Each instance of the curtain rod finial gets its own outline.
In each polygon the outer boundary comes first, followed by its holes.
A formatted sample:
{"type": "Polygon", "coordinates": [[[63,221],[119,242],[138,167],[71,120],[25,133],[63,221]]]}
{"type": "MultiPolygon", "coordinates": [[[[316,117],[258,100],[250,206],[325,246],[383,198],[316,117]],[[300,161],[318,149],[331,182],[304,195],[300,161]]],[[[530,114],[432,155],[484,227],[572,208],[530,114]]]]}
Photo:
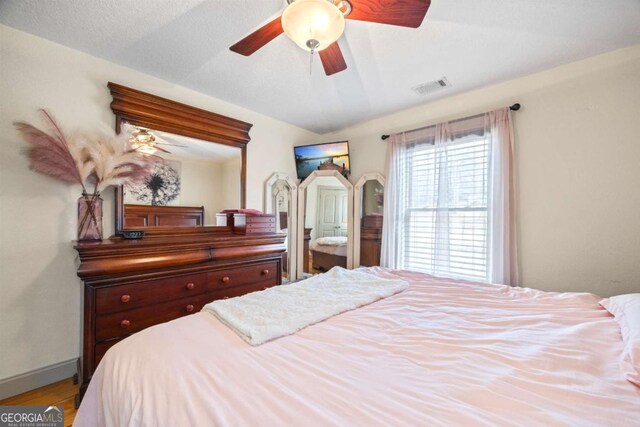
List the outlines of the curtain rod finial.
{"type": "Polygon", "coordinates": [[[389,138],[391,136],[389,135],[382,135],[381,138],[383,141],[389,138]]]}
{"type": "Polygon", "coordinates": [[[510,106],[510,110],[514,111],[518,111],[521,107],[522,106],[518,103],[516,103],[510,106]]]}

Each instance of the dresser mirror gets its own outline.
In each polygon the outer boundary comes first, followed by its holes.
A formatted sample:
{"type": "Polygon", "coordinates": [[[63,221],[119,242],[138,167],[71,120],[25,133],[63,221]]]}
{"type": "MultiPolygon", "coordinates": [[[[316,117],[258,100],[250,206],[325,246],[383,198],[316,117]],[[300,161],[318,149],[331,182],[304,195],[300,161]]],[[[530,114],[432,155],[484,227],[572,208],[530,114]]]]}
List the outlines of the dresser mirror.
{"type": "Polygon", "coordinates": [[[226,209],[239,209],[241,204],[241,149],[157,130],[138,127],[125,122],[121,127],[121,132],[130,135],[129,139],[131,146],[158,159],[149,178],[134,185],[125,185],[122,189],[124,208],[123,229],[159,227],[195,227],[216,225],[216,213],[226,209]]]}
{"type": "Polygon", "coordinates": [[[385,179],[380,173],[369,173],[362,176],[357,182],[354,188],[355,195],[354,206],[354,267],[363,266],[379,266],[380,262],[383,219],[384,191],[385,179]]]}
{"type": "Polygon", "coordinates": [[[276,226],[276,233],[282,234],[286,235],[285,243],[286,247],[286,251],[283,255],[282,264],[282,281],[285,283],[294,280],[296,276],[295,247],[296,241],[295,237],[296,233],[297,201],[297,187],[294,180],[287,173],[273,173],[266,183],[265,194],[265,206],[264,213],[275,214],[276,226]]]}
{"type": "Polygon", "coordinates": [[[116,117],[116,132],[127,134],[132,147],[161,159],[156,166],[149,180],[132,187],[116,187],[116,235],[128,230],[144,230],[147,235],[194,234],[223,231],[216,225],[216,215],[220,210],[246,208],[246,152],[251,124],[112,83],[108,83],[113,99],[111,108],[116,117]]]}
{"type": "Polygon", "coordinates": [[[336,266],[347,268],[352,268],[353,264],[352,254],[353,248],[353,185],[336,170],[313,171],[299,186],[298,195],[297,262],[297,277],[302,278],[325,272],[336,266]]]}

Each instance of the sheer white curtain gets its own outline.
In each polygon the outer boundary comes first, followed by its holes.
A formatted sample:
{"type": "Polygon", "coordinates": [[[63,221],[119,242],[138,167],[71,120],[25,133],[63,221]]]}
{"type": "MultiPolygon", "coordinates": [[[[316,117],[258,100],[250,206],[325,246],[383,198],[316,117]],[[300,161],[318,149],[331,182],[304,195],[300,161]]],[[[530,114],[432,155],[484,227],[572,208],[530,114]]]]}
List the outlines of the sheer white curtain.
{"type": "Polygon", "coordinates": [[[404,228],[404,211],[406,207],[406,195],[407,187],[404,181],[406,174],[406,164],[405,160],[406,152],[404,134],[395,134],[390,136],[387,147],[386,181],[383,210],[383,230],[381,256],[381,266],[396,269],[402,269],[403,262],[402,255],[404,228]]]}
{"type": "Polygon", "coordinates": [[[513,169],[513,139],[510,110],[506,108],[488,113],[391,136],[387,154],[387,184],[385,198],[381,264],[386,267],[428,272],[432,274],[514,285],[518,283],[515,236],[513,169]]]}
{"type": "Polygon", "coordinates": [[[512,115],[509,108],[503,108],[485,114],[485,129],[491,150],[489,222],[489,280],[493,283],[500,283],[514,286],[519,284],[519,275],[517,261],[516,227],[515,216],[515,192],[514,137],[512,123],[512,115]]]}

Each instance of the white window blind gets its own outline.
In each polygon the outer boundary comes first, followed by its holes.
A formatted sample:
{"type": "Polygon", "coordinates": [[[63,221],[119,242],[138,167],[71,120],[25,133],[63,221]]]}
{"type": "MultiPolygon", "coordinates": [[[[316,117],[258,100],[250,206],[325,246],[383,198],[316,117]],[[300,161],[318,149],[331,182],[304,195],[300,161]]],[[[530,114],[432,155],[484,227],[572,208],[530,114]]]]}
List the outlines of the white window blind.
{"type": "Polygon", "coordinates": [[[404,209],[404,228],[400,261],[403,269],[425,272],[436,275],[488,281],[488,211],[490,140],[482,129],[475,132],[453,133],[438,137],[439,131],[431,132],[432,137],[424,137],[408,144],[400,161],[405,163],[401,166],[404,189],[400,202],[404,209]]]}

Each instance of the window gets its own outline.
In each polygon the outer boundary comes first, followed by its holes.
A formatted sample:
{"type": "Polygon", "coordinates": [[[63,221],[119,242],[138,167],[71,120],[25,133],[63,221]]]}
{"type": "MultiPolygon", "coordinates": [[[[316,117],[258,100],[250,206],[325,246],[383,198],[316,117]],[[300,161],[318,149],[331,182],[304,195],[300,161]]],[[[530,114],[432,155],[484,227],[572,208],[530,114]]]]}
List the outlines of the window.
{"type": "Polygon", "coordinates": [[[515,215],[515,197],[513,151],[514,143],[510,109],[506,107],[478,115],[392,135],[388,146],[387,185],[385,196],[381,265],[385,267],[418,271],[432,274],[516,286],[518,281],[515,215]]]}
{"type": "Polygon", "coordinates": [[[488,258],[487,254],[489,171],[489,142],[482,131],[477,134],[452,135],[446,143],[437,144],[434,139],[428,138],[407,144],[404,157],[405,204],[402,268],[442,276],[449,276],[482,281],[488,281],[488,258]]]}

